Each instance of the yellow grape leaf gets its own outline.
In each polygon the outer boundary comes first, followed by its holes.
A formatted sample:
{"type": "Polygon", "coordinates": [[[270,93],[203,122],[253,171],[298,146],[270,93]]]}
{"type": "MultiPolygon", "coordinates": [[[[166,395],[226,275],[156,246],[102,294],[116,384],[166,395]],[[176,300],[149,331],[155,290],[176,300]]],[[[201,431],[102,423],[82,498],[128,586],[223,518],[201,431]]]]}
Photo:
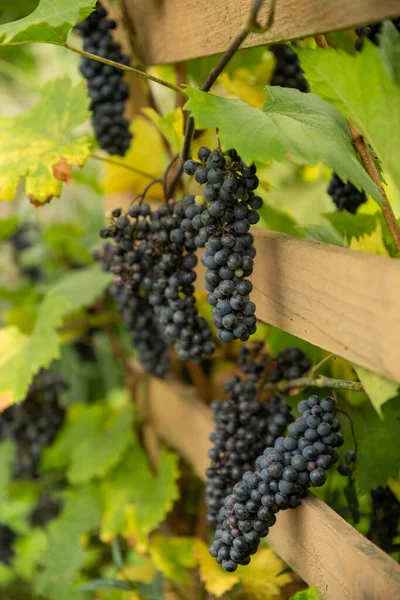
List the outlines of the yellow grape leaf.
{"type": "Polygon", "coordinates": [[[135,564],[125,566],[120,572],[120,578],[123,579],[141,583],[151,583],[155,576],[156,572],[156,568],[154,563],[151,557],[145,556],[141,557],[137,555],[135,557],[135,564]]]}
{"type": "MultiPolygon", "coordinates": [[[[125,156],[118,159],[118,163],[127,167],[138,169],[139,173],[115,164],[106,163],[103,179],[104,192],[114,194],[127,192],[139,195],[151,180],[162,175],[169,161],[160,134],[149,120],[142,116],[136,116],[132,122],[130,128],[134,136],[131,146],[125,156]]],[[[163,199],[163,191],[161,185],[155,185],[151,190],[152,199],[163,199]]]]}
{"type": "Polygon", "coordinates": [[[199,566],[199,571],[201,580],[204,584],[207,591],[217,597],[221,597],[224,594],[232,589],[239,581],[238,575],[225,572],[222,568],[209,553],[207,545],[201,539],[195,539],[193,543],[195,556],[196,556],[199,566]]]}
{"type": "Polygon", "coordinates": [[[184,122],[183,113],[181,108],[177,108],[162,118],[153,108],[143,108],[142,111],[154,124],[160,131],[168,141],[174,153],[179,153],[181,150],[183,142],[183,137],[184,122]]]}
{"type": "Polygon", "coordinates": [[[38,205],[48,202],[55,196],[60,196],[63,183],[69,181],[73,165],[83,166],[90,153],[90,142],[87,136],[74,136],[75,129],[90,117],[87,93],[83,83],[73,86],[69,77],[48,82],[42,90],[42,95],[35,106],[15,116],[0,118],[0,200],[10,201],[14,198],[19,181],[26,176],[26,193],[33,204],[38,205]]]}
{"type": "Polygon", "coordinates": [[[350,244],[350,249],[357,250],[369,253],[381,255],[388,256],[389,254],[384,244],[383,239],[382,228],[380,222],[378,221],[376,229],[369,235],[365,234],[357,239],[353,237],[350,244]]]}
{"type": "Polygon", "coordinates": [[[269,82],[273,74],[275,68],[276,60],[274,56],[271,52],[266,52],[261,62],[253,69],[242,67],[235,69],[231,77],[227,72],[220,75],[219,81],[224,85],[228,92],[243,100],[252,106],[261,109],[265,103],[266,97],[264,89],[269,82]]]}
{"type": "Polygon", "coordinates": [[[149,549],[150,554],[158,570],[162,572],[167,579],[180,583],[191,583],[191,573],[187,569],[193,569],[196,565],[196,561],[193,550],[193,539],[189,537],[179,537],[167,538],[157,535],[152,538],[151,545],[149,549]]]}
{"type": "Polygon", "coordinates": [[[281,598],[281,588],[290,582],[291,578],[288,573],[280,574],[284,569],[284,564],[274,553],[269,547],[260,547],[255,555],[251,557],[251,561],[249,565],[245,566],[239,566],[236,573],[240,581],[250,597],[256,600],[273,600],[281,598]]]}

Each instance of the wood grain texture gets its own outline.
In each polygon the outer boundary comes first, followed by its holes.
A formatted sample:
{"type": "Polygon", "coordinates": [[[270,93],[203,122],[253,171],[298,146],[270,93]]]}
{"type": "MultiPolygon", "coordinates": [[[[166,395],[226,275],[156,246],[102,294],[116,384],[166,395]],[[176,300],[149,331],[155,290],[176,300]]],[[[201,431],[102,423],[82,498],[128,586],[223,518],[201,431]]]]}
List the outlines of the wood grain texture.
{"type": "MultiPolygon", "coordinates": [[[[234,35],[239,31],[250,4],[250,0],[217,0],[205,4],[195,0],[124,0],[128,3],[138,27],[138,36],[147,64],[156,64],[177,62],[222,52],[227,48],[234,35]]],[[[250,35],[243,46],[250,47],[268,43],[294,39],[346,28],[400,15],[399,0],[278,0],[273,28],[265,34],[250,35]]],[[[265,22],[270,0],[266,0],[261,12],[261,22],[265,22]]]]}
{"type": "MultiPolygon", "coordinates": [[[[360,534],[318,498],[310,494],[297,509],[279,512],[275,526],[271,528],[268,541],[271,546],[308,584],[317,586],[324,600],[397,600],[400,596],[400,566],[392,559],[360,534]]],[[[193,389],[170,380],[166,381],[151,379],[149,394],[153,423],[161,438],[184,457],[191,465],[196,473],[204,480],[205,469],[208,465],[207,451],[210,446],[208,437],[212,429],[211,411],[197,399],[193,389]]]]}
{"type": "MultiPolygon", "coordinates": [[[[260,320],[280,328],[313,344],[387,377],[400,382],[400,261],[343,248],[293,237],[278,233],[254,228],[257,254],[254,264],[252,300],[257,304],[257,315],[260,320]]],[[[203,267],[201,266],[196,285],[203,288],[203,267]]]]}

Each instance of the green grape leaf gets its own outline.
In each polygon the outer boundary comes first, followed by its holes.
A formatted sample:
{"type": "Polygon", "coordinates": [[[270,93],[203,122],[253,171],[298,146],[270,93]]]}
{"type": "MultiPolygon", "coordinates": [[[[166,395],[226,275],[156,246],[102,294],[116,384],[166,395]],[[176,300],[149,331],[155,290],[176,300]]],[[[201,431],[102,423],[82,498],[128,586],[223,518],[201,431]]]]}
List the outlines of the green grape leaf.
{"type": "Polygon", "coordinates": [[[112,274],[101,271],[98,264],[89,267],[68,273],[52,287],[51,293],[62,296],[68,300],[71,312],[86,306],[90,306],[95,299],[102,295],[105,289],[112,281],[112,274]]]}
{"type": "Polygon", "coordinates": [[[364,494],[380,485],[385,486],[390,477],[397,478],[399,472],[400,458],[400,448],[398,442],[400,438],[400,417],[398,408],[399,404],[398,399],[392,399],[382,406],[384,421],[380,419],[372,405],[368,403],[351,410],[351,417],[353,421],[358,448],[356,468],[355,475],[360,492],[364,494]]]}
{"type": "Polygon", "coordinates": [[[13,560],[13,568],[18,576],[23,579],[28,581],[31,580],[34,574],[41,555],[44,553],[48,546],[48,539],[46,534],[43,529],[37,527],[29,530],[27,535],[18,537],[14,546],[15,556],[13,560]]]}
{"type": "Polygon", "coordinates": [[[74,484],[84,483],[96,477],[103,477],[117,464],[134,439],[132,430],[133,408],[125,391],[113,390],[107,403],[97,403],[93,405],[74,405],[70,408],[68,420],[54,444],[44,455],[43,464],[45,468],[58,468],[66,466],[69,481],[74,484]]]}
{"type": "Polygon", "coordinates": [[[153,108],[143,108],[142,111],[154,124],[159,130],[169,143],[173,152],[175,153],[179,153],[181,149],[183,141],[183,137],[184,121],[182,109],[177,108],[163,117],[158,114],[153,108]]]}
{"type": "Polygon", "coordinates": [[[365,234],[370,235],[376,230],[377,219],[379,218],[379,212],[373,215],[360,213],[353,215],[345,211],[336,211],[331,213],[324,213],[323,217],[328,220],[337,231],[345,237],[349,243],[354,236],[357,240],[365,234]]]}
{"type": "Polygon", "coordinates": [[[4,351],[0,359],[0,407],[5,406],[23,400],[33,376],[42,367],[48,367],[52,361],[60,356],[60,337],[57,330],[66,314],[77,309],[91,304],[95,298],[99,296],[110,281],[110,275],[101,272],[97,264],[67,275],[50,289],[38,308],[37,317],[30,336],[24,335],[13,325],[0,330],[0,342],[4,351]]]}
{"type": "Polygon", "coordinates": [[[315,587],[310,587],[306,589],[298,592],[292,596],[291,596],[289,600],[321,600],[321,597],[318,591],[315,587]]]}
{"type": "Polygon", "coordinates": [[[305,235],[306,238],[312,240],[343,247],[345,245],[343,238],[333,226],[325,225],[310,225],[305,227],[301,228],[301,230],[305,235]]]}
{"type": "Polygon", "coordinates": [[[13,216],[6,219],[1,219],[0,222],[0,241],[10,238],[16,229],[18,225],[18,218],[13,216]]]}
{"type": "Polygon", "coordinates": [[[14,444],[10,440],[5,440],[0,443],[0,508],[6,500],[8,493],[8,485],[11,479],[13,461],[14,463],[16,449],[14,444]]]}
{"type": "Polygon", "coordinates": [[[379,35],[379,50],[383,64],[385,67],[389,75],[396,84],[400,86],[400,33],[391,21],[384,21],[382,27],[381,32],[379,35]]]}
{"type": "Polygon", "coordinates": [[[398,393],[399,383],[395,382],[373,372],[360,366],[353,364],[353,366],[372,404],[380,417],[382,418],[382,405],[399,394],[398,393]]]}
{"type": "Polygon", "coordinates": [[[264,201],[263,205],[260,211],[260,226],[272,230],[288,234],[297,237],[301,237],[301,234],[296,222],[290,214],[284,210],[280,210],[267,203],[264,201]]]}
{"type": "Polygon", "coordinates": [[[128,591],[133,590],[137,587],[124,581],[113,579],[96,579],[82,585],[77,588],[78,591],[84,591],[111,590],[124,590],[128,591]]]}
{"type": "MultiPolygon", "coordinates": [[[[318,49],[312,50],[297,50],[303,68],[312,90],[340,110],[343,115],[353,123],[369,142],[380,160],[385,176],[400,190],[400,163],[397,158],[398,144],[400,137],[400,88],[391,79],[381,61],[378,48],[366,39],[362,52],[352,56],[340,51],[318,49]],[[382,121],[382,115],[384,115],[384,127],[382,121]]],[[[380,40],[385,42],[387,35],[386,29],[380,40]]],[[[357,184],[349,174],[346,178],[357,184]]],[[[368,189],[362,186],[368,194],[372,192],[368,189]]]]}
{"type": "Polygon", "coordinates": [[[316,165],[322,160],[344,180],[350,180],[358,187],[363,189],[378,201],[382,201],[381,194],[360,163],[356,152],[351,143],[351,137],[345,120],[338,110],[314,94],[305,94],[293,89],[274,87],[266,87],[267,100],[262,112],[240,100],[223,98],[191,88],[186,89],[189,99],[184,108],[191,111],[199,128],[211,128],[218,127],[219,136],[224,147],[234,147],[246,162],[255,160],[261,162],[274,160],[279,161],[289,160],[297,164],[316,165]]]}
{"type": "Polygon", "coordinates": [[[15,196],[18,182],[26,176],[26,193],[33,204],[42,204],[61,194],[63,182],[69,182],[73,165],[83,166],[90,153],[90,142],[87,136],[73,136],[75,129],[90,117],[87,93],[83,82],[73,86],[71,80],[66,77],[47,83],[42,90],[42,95],[35,106],[15,116],[0,118],[0,200],[11,201],[15,196]]]}
{"type": "Polygon", "coordinates": [[[98,524],[101,517],[102,507],[98,490],[91,486],[85,486],[69,492],[62,515],[50,523],[49,530],[49,546],[40,559],[43,569],[37,578],[35,584],[35,591],[52,600],[70,600],[74,597],[75,578],[85,562],[85,554],[80,542],[81,535],[94,529],[98,524]]]}
{"type": "Polygon", "coordinates": [[[33,12],[22,19],[5,24],[0,26],[0,45],[15,44],[21,44],[39,42],[62,45],[67,39],[69,33],[73,26],[87,17],[92,11],[96,4],[96,0],[62,0],[40,0],[39,4],[33,12]]]}
{"type": "Polygon", "coordinates": [[[180,583],[189,584],[193,576],[188,569],[193,569],[196,565],[196,560],[193,547],[194,539],[189,537],[177,537],[167,538],[157,535],[152,538],[149,551],[154,563],[167,579],[180,583]]]}
{"type": "Polygon", "coordinates": [[[161,453],[160,462],[157,475],[153,475],[148,464],[147,459],[142,449],[136,440],[120,463],[103,483],[105,510],[102,525],[102,539],[107,540],[114,538],[118,533],[135,536],[139,543],[146,544],[148,535],[164,518],[179,495],[177,484],[177,480],[179,476],[178,457],[173,453],[163,449],[161,453]]]}

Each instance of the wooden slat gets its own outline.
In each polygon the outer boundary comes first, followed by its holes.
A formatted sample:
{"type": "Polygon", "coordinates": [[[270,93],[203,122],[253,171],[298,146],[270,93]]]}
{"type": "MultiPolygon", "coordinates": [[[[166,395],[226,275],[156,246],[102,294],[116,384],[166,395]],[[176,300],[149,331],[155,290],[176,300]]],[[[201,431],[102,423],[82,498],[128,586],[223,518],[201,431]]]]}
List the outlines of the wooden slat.
{"type": "MultiPolygon", "coordinates": [[[[312,241],[254,228],[257,252],[253,274],[251,278],[254,288],[251,296],[257,307],[256,316],[264,322],[278,327],[313,344],[387,377],[400,382],[400,261],[312,241]]],[[[196,285],[201,289],[203,285],[203,267],[201,267],[196,285]]]]}
{"type": "MultiPolygon", "coordinates": [[[[310,494],[296,510],[283,511],[278,514],[275,526],[271,528],[268,541],[271,546],[308,584],[317,586],[324,600],[397,600],[400,596],[400,568],[396,562],[360,534],[317,497],[310,494]]],[[[191,464],[195,472],[204,480],[208,463],[207,452],[210,446],[208,437],[212,429],[211,411],[197,399],[193,389],[173,381],[162,381],[151,378],[149,394],[152,421],[161,439],[177,451],[191,464]]]]}
{"type": "MultiPolygon", "coordinates": [[[[148,64],[156,64],[177,62],[222,52],[226,49],[235,34],[239,31],[250,4],[250,0],[216,0],[204,3],[194,0],[128,0],[133,15],[137,24],[138,36],[148,64]]],[[[253,46],[293,39],[336,30],[400,15],[399,0],[278,0],[274,25],[268,33],[260,35],[250,35],[244,46],[253,46]]],[[[271,1],[266,0],[260,14],[264,21],[271,1]]]]}

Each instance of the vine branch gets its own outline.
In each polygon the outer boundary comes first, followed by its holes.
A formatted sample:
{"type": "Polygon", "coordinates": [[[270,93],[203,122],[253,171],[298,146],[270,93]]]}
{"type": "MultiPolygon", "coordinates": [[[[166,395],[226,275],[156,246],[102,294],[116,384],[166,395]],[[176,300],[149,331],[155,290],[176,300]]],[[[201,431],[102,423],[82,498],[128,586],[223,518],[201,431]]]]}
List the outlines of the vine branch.
{"type": "MultiPolygon", "coordinates": [[[[398,254],[400,254],[400,228],[398,224],[394,213],[383,186],[376,166],[370,151],[363,135],[358,130],[353,123],[348,120],[347,122],[353,142],[366,171],[377,187],[383,199],[383,203],[381,207],[383,215],[391,235],[398,254]]],[[[314,37],[318,46],[324,49],[329,49],[329,46],[324,35],[319,35],[314,37]]]]}
{"type": "MultiPolygon", "coordinates": [[[[214,83],[237,51],[246,39],[250,33],[260,33],[265,32],[270,29],[273,23],[277,0],[272,0],[269,10],[266,26],[262,26],[257,22],[257,18],[264,0],[253,0],[244,23],[241,29],[236,35],[228,48],[211,72],[200,88],[200,91],[209,92],[214,83]]],[[[190,116],[187,121],[182,150],[180,156],[180,161],[168,188],[168,196],[173,194],[175,187],[183,172],[183,165],[189,156],[190,148],[195,126],[193,117],[190,116]]]]}
{"type": "Polygon", "coordinates": [[[187,96],[187,95],[183,89],[167,81],[162,79],[130,66],[113,61],[85,51],[70,45],[65,41],[64,47],[73,52],[85,57],[114,67],[135,74],[143,79],[154,82],[170,89],[177,93],[187,96]]]}
{"type": "Polygon", "coordinates": [[[283,392],[292,389],[310,387],[341,389],[359,392],[364,392],[365,390],[360,382],[330,378],[325,376],[320,376],[316,378],[309,376],[290,380],[284,380],[274,383],[266,383],[262,385],[261,390],[264,391],[279,391],[283,392]]]}

